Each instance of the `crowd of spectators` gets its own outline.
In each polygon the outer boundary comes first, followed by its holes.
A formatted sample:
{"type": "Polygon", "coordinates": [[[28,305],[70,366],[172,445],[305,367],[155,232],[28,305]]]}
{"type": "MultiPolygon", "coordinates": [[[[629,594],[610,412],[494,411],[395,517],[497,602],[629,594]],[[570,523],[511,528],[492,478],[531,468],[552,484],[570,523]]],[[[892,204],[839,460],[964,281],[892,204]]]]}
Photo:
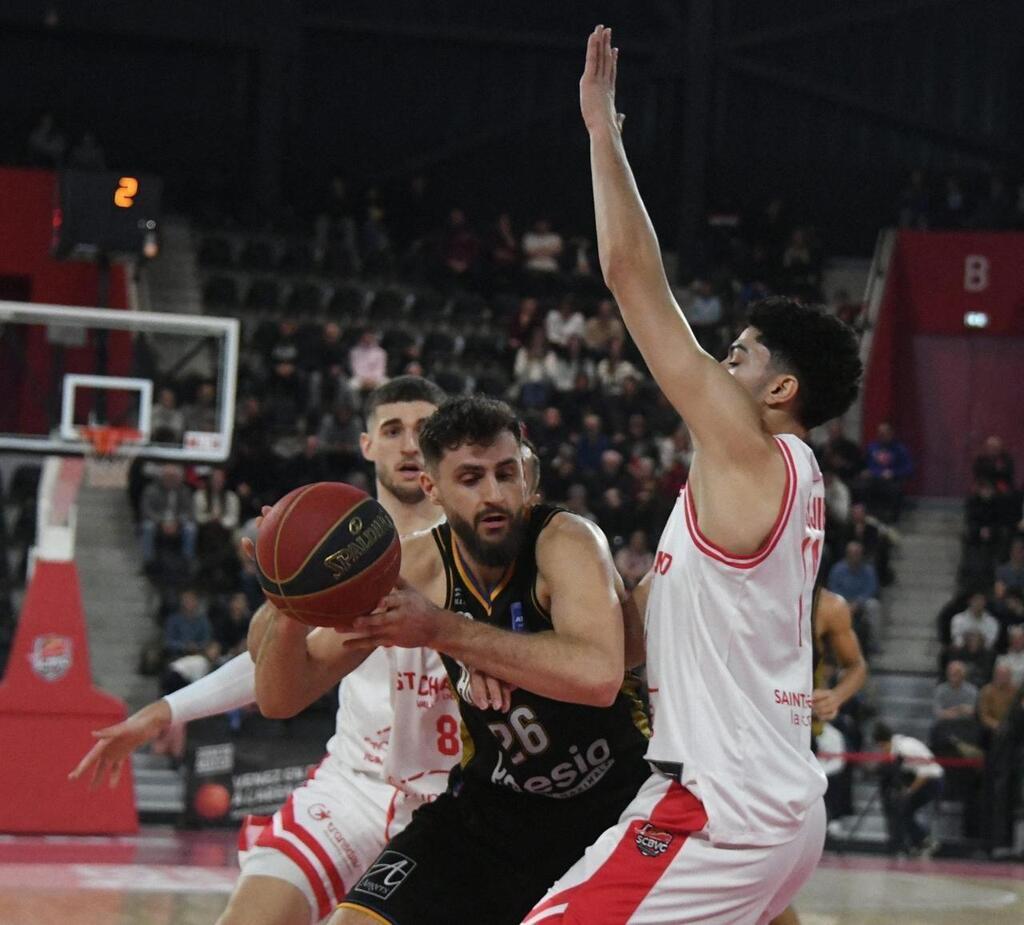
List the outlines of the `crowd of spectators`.
{"type": "Polygon", "coordinates": [[[1024,743],[1024,508],[1024,496],[1016,482],[1014,460],[999,437],[990,435],[981,448],[972,465],[974,484],[966,503],[957,593],[938,614],[938,630],[941,643],[940,680],[935,692],[931,745],[937,755],[956,758],[985,758],[984,770],[956,769],[947,775],[947,795],[961,799],[975,811],[965,812],[966,834],[982,837],[994,849],[1011,845],[1012,794],[1019,791],[1024,743]]]}
{"type": "Polygon", "coordinates": [[[969,179],[951,172],[941,177],[928,177],[923,169],[917,168],[912,171],[899,195],[898,212],[898,224],[902,227],[917,230],[955,230],[968,229],[991,230],[1024,230],[1024,180],[1019,178],[1016,184],[1010,182],[1003,173],[993,172],[969,179]]]}

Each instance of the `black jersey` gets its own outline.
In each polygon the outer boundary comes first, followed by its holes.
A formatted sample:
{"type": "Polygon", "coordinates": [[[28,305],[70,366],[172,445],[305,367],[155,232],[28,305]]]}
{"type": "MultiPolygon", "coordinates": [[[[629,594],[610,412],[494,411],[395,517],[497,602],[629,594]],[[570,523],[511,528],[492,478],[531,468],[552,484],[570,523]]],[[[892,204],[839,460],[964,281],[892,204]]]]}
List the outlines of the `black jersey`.
{"type": "MultiPolygon", "coordinates": [[[[516,792],[566,800],[598,789],[602,791],[642,779],[649,769],[643,759],[649,733],[647,717],[637,694],[637,680],[629,674],[612,706],[601,708],[554,700],[519,688],[512,693],[509,713],[480,709],[460,694],[463,735],[462,779],[466,782],[485,783],[516,792]]],[[[539,632],[552,629],[550,616],[538,599],[535,548],[540,531],[563,509],[544,504],[530,508],[521,552],[493,590],[480,588],[464,565],[447,522],[432,530],[445,564],[447,583],[446,608],[465,613],[474,619],[518,634],[539,632]]],[[[459,691],[464,667],[450,656],[441,655],[454,688],[459,691]]]]}

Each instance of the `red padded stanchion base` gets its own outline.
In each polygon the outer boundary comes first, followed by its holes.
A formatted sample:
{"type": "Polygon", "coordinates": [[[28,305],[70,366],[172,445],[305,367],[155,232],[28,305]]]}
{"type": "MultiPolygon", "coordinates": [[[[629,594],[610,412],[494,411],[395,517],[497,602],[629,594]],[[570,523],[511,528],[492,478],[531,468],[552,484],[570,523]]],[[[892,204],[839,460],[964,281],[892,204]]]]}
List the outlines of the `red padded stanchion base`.
{"type": "Polygon", "coordinates": [[[92,687],[86,636],[77,571],[73,562],[38,561],[24,602],[4,680],[0,685],[0,794],[0,832],[23,833],[121,834],[137,832],[138,822],[130,763],[126,765],[118,786],[89,792],[85,781],[68,782],[67,775],[94,742],[90,731],[125,718],[125,703],[92,687]]]}

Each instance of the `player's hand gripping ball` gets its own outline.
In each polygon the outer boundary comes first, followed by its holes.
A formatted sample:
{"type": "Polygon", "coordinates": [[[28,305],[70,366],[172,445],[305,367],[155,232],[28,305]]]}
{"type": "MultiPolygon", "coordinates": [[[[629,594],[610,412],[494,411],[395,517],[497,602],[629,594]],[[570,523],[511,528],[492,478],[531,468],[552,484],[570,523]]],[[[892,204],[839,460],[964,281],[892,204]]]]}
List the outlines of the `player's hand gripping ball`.
{"type": "Polygon", "coordinates": [[[368,613],[395,585],[401,565],[401,548],[394,522],[380,504],[361,490],[344,483],[320,482],[294,489],[276,503],[261,523],[255,553],[259,581],[268,599],[285,614],[305,624],[345,629],[355,618],[368,613]]]}

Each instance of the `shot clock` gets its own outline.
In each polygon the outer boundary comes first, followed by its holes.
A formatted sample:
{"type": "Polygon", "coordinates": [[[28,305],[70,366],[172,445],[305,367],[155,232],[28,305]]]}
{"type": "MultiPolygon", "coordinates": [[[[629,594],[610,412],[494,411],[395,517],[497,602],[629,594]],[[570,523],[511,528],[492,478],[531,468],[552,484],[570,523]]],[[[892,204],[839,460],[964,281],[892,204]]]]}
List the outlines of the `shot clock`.
{"type": "Polygon", "coordinates": [[[53,218],[52,255],[58,259],[92,260],[101,255],[112,257],[128,255],[156,256],[163,181],[156,177],[118,172],[75,170],[63,170],[58,175],[53,218]]]}

